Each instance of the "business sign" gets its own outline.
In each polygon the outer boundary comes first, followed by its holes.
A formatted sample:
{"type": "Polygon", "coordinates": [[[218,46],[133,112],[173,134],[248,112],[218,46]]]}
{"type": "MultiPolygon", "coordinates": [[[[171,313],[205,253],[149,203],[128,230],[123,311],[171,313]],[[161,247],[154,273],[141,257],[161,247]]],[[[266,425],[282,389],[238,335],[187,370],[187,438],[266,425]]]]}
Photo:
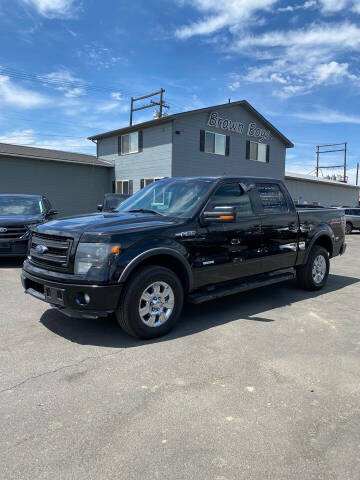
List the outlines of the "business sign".
{"type": "Polygon", "coordinates": [[[247,135],[250,136],[257,138],[261,141],[271,140],[271,135],[269,130],[263,129],[257,127],[255,122],[251,122],[248,128],[247,135]]]}
{"type": "MultiPolygon", "coordinates": [[[[236,121],[226,118],[221,117],[218,112],[211,112],[207,124],[209,127],[213,127],[232,132],[240,134],[244,133],[245,126],[242,122],[236,121]]],[[[271,139],[271,135],[269,130],[263,129],[258,127],[255,122],[251,122],[248,126],[247,132],[247,136],[253,137],[259,140],[260,142],[269,140],[271,139]]]]}
{"type": "Polygon", "coordinates": [[[229,119],[223,118],[222,119],[218,113],[219,112],[211,112],[209,116],[208,125],[208,126],[213,127],[214,127],[242,134],[244,129],[244,124],[240,122],[235,121],[235,122],[229,119]]]}

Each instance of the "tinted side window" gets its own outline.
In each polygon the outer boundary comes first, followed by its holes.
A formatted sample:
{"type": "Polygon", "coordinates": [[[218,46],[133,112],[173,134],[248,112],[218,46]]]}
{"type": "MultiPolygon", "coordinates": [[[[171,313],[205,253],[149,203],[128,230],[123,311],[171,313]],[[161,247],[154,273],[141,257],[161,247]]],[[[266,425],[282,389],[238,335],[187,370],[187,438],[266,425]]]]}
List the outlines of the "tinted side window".
{"type": "Polygon", "coordinates": [[[285,198],[283,193],[280,188],[277,184],[266,183],[264,184],[257,184],[257,188],[262,206],[265,213],[288,213],[288,206],[285,198]]]}
{"type": "Polygon", "coordinates": [[[354,209],[351,211],[351,215],[358,216],[360,216],[360,209],[354,209]]]}
{"type": "Polygon", "coordinates": [[[252,207],[248,193],[243,193],[238,184],[234,183],[232,184],[227,184],[220,187],[218,189],[212,196],[209,202],[208,207],[209,210],[213,210],[217,206],[232,206],[236,208],[239,217],[244,216],[248,216],[253,215],[252,207]]]}

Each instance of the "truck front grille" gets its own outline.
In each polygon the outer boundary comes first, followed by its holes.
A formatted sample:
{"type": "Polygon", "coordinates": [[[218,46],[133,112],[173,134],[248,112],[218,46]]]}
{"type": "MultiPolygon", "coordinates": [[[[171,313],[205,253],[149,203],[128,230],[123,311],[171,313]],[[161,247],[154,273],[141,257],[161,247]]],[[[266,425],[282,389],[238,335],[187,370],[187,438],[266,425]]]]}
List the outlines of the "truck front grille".
{"type": "Polygon", "coordinates": [[[38,266],[51,270],[68,271],[69,269],[69,264],[72,242],[73,244],[73,239],[65,238],[56,236],[34,233],[33,233],[30,244],[30,262],[38,266]]]}
{"type": "Polygon", "coordinates": [[[25,235],[27,231],[27,230],[26,226],[22,225],[20,226],[0,226],[0,239],[9,240],[15,239],[19,239],[25,235]]]}

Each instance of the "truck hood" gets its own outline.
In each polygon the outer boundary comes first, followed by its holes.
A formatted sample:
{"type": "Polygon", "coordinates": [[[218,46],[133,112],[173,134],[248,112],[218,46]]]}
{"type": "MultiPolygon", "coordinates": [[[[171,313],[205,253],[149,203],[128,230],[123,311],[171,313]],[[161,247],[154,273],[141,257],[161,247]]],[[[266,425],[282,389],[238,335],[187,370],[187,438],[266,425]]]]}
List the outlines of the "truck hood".
{"type": "Polygon", "coordinates": [[[0,215],[0,227],[3,226],[17,226],[21,225],[21,226],[39,223],[43,221],[44,218],[42,214],[36,215],[1,215],[1,212],[0,215]]]}
{"type": "Polygon", "coordinates": [[[57,220],[53,220],[41,225],[34,227],[33,230],[39,233],[62,236],[77,237],[84,233],[92,233],[99,235],[103,233],[110,234],[114,234],[139,228],[152,228],[173,225],[179,222],[176,219],[169,217],[152,214],[142,213],[134,213],[122,212],[110,213],[102,212],[64,218],[57,220]]]}

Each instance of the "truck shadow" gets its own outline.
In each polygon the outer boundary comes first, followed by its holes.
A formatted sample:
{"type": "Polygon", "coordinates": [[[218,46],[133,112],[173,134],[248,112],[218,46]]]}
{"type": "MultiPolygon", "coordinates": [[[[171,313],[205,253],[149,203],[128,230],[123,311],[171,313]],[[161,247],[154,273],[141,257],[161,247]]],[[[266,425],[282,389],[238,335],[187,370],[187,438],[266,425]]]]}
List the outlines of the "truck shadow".
{"type": "Polygon", "coordinates": [[[316,292],[309,292],[298,289],[294,281],[262,288],[197,305],[185,304],[184,310],[178,323],[172,331],[166,336],[152,340],[142,340],[133,338],[124,333],[118,326],[114,318],[94,320],[69,318],[54,309],[47,310],[41,317],[40,322],[52,332],[70,341],[83,345],[89,345],[119,348],[130,348],[145,344],[167,341],[190,335],[237,320],[268,323],[275,321],[263,315],[269,310],[288,306],[306,299],[315,298],[330,292],[337,291],[360,281],[360,278],[335,275],[330,275],[326,286],[323,290],[316,292]]]}
{"type": "Polygon", "coordinates": [[[12,268],[16,269],[21,268],[25,259],[25,257],[7,257],[9,258],[4,257],[0,257],[0,269],[3,268],[12,268]]]}

